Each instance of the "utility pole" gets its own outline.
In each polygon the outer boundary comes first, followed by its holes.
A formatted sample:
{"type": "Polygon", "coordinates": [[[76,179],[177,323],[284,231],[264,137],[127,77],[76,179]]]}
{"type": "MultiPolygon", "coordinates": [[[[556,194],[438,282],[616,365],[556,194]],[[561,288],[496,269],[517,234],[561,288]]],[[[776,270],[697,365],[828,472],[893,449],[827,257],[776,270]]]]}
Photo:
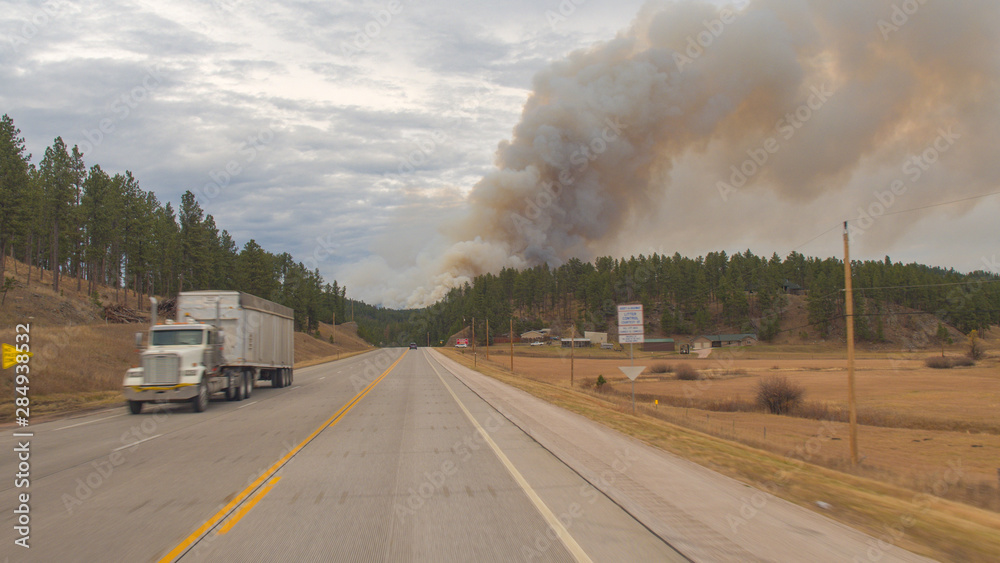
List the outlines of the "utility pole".
{"type": "Polygon", "coordinates": [[[845,295],[845,312],[848,364],[849,435],[849,443],[852,466],[856,466],[858,462],[857,429],[857,421],[854,366],[855,362],[854,337],[854,319],[851,264],[849,250],[848,224],[845,220],[843,236],[844,241],[845,295]]]}
{"type": "Polygon", "coordinates": [[[571,388],[574,384],[574,369],[575,347],[575,325],[571,325],[571,388]]]}
{"type": "Polygon", "coordinates": [[[513,320],[511,317],[510,322],[510,350],[511,370],[512,374],[514,371],[514,354],[513,331],[513,320]]]}
{"type": "Polygon", "coordinates": [[[489,358],[489,321],[487,317],[486,322],[486,339],[485,358],[488,362],[489,358]]]}
{"type": "Polygon", "coordinates": [[[472,335],[473,350],[474,362],[474,367],[477,366],[476,346],[475,331],[475,319],[473,316],[472,321],[471,329],[472,335]]]}
{"type": "Polygon", "coordinates": [[[335,345],[336,344],[336,340],[335,336],[336,332],[336,314],[334,311],[332,318],[332,331],[331,336],[332,340],[331,343],[335,345]]]}

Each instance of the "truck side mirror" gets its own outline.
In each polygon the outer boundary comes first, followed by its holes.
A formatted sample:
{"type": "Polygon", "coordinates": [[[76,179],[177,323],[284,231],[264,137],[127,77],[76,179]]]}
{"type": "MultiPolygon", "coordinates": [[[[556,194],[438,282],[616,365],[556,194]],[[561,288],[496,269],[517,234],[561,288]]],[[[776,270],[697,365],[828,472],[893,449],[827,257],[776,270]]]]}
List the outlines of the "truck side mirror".
{"type": "Polygon", "coordinates": [[[141,332],[137,332],[136,334],[135,332],[135,344],[136,348],[142,348],[143,342],[143,335],[141,332]]]}

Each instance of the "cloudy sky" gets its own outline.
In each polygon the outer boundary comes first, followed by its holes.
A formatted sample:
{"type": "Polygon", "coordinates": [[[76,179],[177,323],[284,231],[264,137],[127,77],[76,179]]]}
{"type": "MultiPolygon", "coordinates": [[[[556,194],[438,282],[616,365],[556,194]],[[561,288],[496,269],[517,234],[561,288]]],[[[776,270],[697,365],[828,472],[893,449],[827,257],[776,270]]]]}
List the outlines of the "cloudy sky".
{"type": "MultiPolygon", "coordinates": [[[[567,0],[464,2],[437,0],[256,2],[251,0],[181,1],[0,1],[0,112],[12,116],[36,161],[56,136],[81,147],[88,165],[98,164],[112,172],[131,170],[145,189],[176,205],[185,189],[194,191],[204,209],[241,244],[252,238],[272,252],[289,252],[331,279],[346,283],[352,296],[392,306],[406,304],[414,288],[434,275],[434,255],[454,244],[453,226],[469,215],[472,188],[495,167],[498,143],[511,138],[538,74],[577,50],[610,41],[634,22],[644,3],[637,0],[567,0]]],[[[903,152],[887,165],[842,179],[850,188],[791,196],[779,190],[720,195],[717,182],[729,179],[728,167],[693,157],[705,148],[687,147],[675,159],[661,197],[654,192],[647,210],[583,254],[679,253],[693,256],[716,250],[841,255],[838,222],[857,219],[897,177],[909,182],[892,213],[998,189],[987,180],[951,194],[946,183],[911,178],[903,169],[909,153],[903,152]]],[[[1000,252],[997,222],[1000,199],[986,197],[969,203],[883,217],[859,239],[854,257],[917,261],[964,270],[985,269],[1000,252]]],[[[961,139],[939,153],[940,162],[961,162],[961,139]]],[[[741,138],[742,146],[753,151],[757,141],[741,138]]]]}

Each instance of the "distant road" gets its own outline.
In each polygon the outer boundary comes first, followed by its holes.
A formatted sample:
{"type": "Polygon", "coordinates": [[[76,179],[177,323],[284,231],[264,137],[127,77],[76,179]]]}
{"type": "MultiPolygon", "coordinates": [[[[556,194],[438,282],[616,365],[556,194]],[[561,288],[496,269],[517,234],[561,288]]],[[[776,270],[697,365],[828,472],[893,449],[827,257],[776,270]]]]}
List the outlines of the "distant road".
{"type": "Polygon", "coordinates": [[[13,546],[16,459],[10,428],[0,433],[0,488],[3,549],[12,561],[354,561],[682,561],[686,559],[475,394],[425,350],[407,351],[395,349],[374,351],[337,362],[296,370],[293,387],[273,390],[265,382],[244,402],[213,401],[206,413],[194,414],[186,404],[133,416],[124,407],[31,426],[31,550],[13,546]]]}

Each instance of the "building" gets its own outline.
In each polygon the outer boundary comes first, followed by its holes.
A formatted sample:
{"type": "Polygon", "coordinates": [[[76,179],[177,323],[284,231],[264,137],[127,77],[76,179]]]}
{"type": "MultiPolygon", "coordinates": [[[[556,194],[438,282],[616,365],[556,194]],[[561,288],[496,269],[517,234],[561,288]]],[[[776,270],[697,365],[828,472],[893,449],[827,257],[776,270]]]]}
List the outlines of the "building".
{"type": "Polygon", "coordinates": [[[646,338],[642,344],[641,351],[666,351],[671,352],[675,350],[675,342],[673,338],[654,339],[646,338]]]}
{"type": "Polygon", "coordinates": [[[744,333],[740,334],[705,335],[694,338],[691,342],[691,350],[697,350],[711,348],[746,346],[756,345],[757,341],[756,334],[750,333],[744,333]]]}
{"type": "Polygon", "coordinates": [[[568,338],[561,338],[561,346],[564,348],[568,348],[573,347],[580,348],[591,347],[591,343],[590,339],[577,337],[572,339],[568,338]]]}
{"type": "Polygon", "coordinates": [[[786,294],[795,295],[803,295],[806,293],[803,287],[795,283],[785,279],[782,285],[782,289],[786,294]]]}
{"type": "MultiPolygon", "coordinates": [[[[494,337],[493,341],[497,344],[507,344],[511,342],[511,338],[509,334],[503,334],[494,337]]],[[[520,336],[515,335],[513,338],[513,343],[520,343],[522,340],[520,336]]]]}
{"type": "Polygon", "coordinates": [[[528,331],[520,335],[520,340],[523,342],[546,341],[550,335],[551,330],[547,328],[543,329],[528,331]]]}
{"type": "Polygon", "coordinates": [[[604,332],[600,332],[584,331],[584,337],[590,341],[592,345],[597,346],[603,345],[608,342],[608,333],[604,332]]]}

